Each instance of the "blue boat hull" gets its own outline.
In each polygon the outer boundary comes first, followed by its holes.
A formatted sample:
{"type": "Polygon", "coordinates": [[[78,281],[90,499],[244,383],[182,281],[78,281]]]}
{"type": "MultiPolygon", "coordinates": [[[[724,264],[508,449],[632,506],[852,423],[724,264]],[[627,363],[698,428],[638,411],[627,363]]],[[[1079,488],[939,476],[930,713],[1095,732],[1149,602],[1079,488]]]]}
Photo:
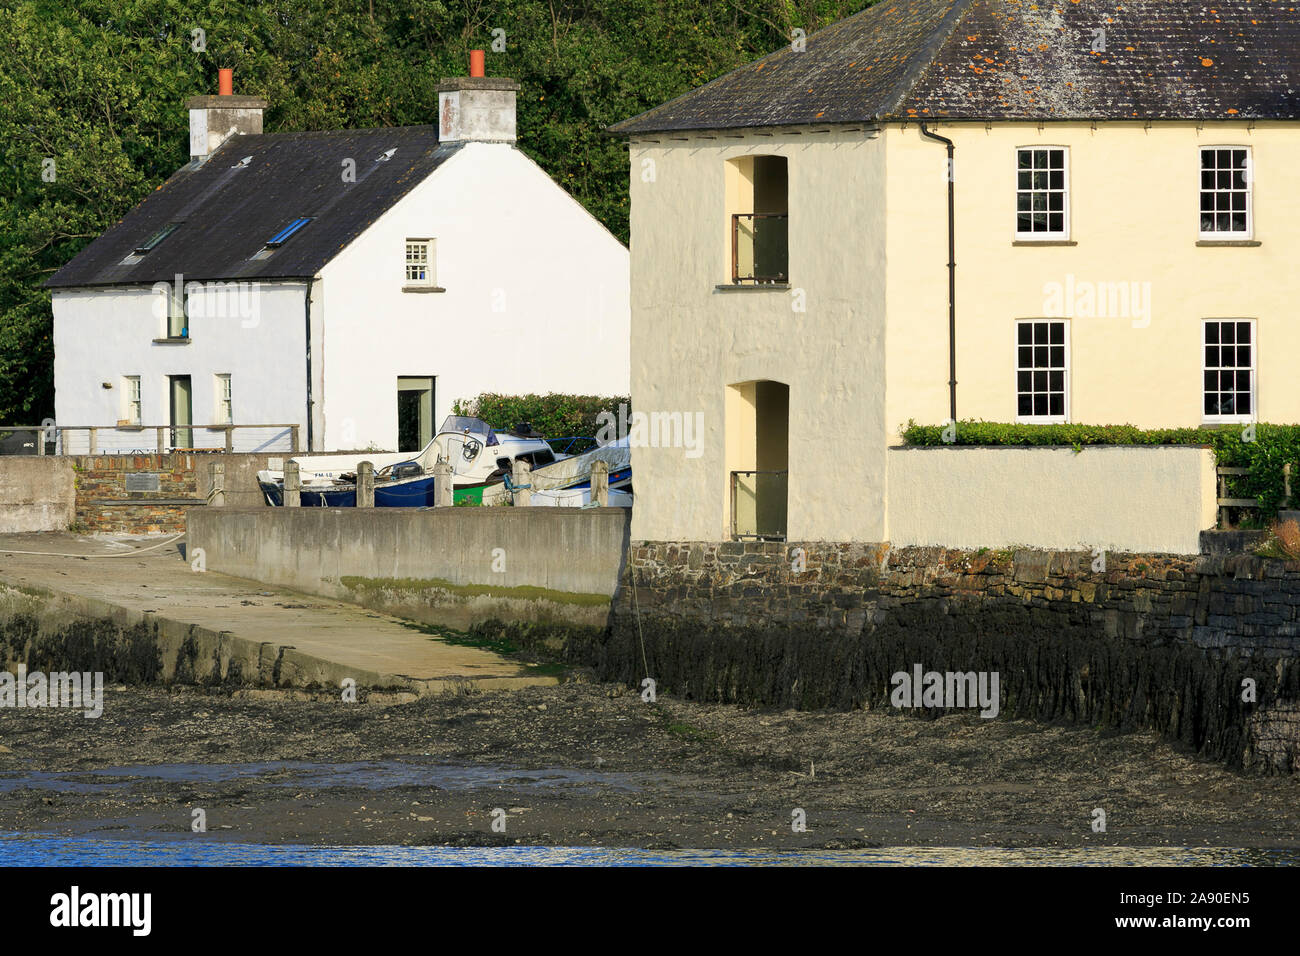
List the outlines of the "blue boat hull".
{"type": "MultiPolygon", "coordinates": [[[[431,475],[400,482],[375,484],[375,507],[433,507],[435,503],[435,480],[431,475]]],[[[326,491],[312,491],[304,489],[300,493],[301,507],[356,507],[356,486],[344,486],[326,491]]],[[[276,506],[283,506],[283,494],[281,485],[263,482],[260,486],[269,504],[276,506]]]]}

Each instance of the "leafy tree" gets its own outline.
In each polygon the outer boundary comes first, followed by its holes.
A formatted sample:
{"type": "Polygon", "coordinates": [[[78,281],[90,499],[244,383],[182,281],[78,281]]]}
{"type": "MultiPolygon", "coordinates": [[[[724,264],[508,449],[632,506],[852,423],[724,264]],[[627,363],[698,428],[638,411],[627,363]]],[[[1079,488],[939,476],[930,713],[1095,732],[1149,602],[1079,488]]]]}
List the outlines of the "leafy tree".
{"type": "Polygon", "coordinates": [[[218,67],[233,67],[238,91],[268,98],[267,132],[434,123],[439,78],[464,74],[470,48],[486,49],[490,74],[518,78],[520,147],[624,242],[628,239],[627,157],[623,142],[603,132],[611,124],[661,103],[788,42],[795,27],[811,31],[865,7],[870,0],[317,0],[273,0],[256,4],[180,0],[0,0],[0,274],[0,422],[36,423],[53,412],[51,314],[45,280],[188,160],[186,98],[215,91],[218,67]]]}

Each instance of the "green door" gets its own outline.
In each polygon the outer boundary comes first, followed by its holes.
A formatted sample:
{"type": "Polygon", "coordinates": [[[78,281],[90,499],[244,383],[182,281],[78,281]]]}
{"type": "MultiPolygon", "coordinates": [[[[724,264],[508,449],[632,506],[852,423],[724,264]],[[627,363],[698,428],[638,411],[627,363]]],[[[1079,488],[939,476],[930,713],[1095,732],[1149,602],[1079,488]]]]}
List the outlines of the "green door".
{"type": "Polygon", "coordinates": [[[192,397],[191,376],[183,376],[170,376],[170,417],[172,429],[172,447],[177,448],[193,448],[192,419],[192,397]]]}

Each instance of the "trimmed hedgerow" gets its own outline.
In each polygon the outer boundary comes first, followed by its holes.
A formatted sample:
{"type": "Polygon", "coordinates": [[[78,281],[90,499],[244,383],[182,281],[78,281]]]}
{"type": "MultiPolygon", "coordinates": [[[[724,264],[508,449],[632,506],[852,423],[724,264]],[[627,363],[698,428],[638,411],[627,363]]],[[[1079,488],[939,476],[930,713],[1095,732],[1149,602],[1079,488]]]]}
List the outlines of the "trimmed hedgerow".
{"type": "Polygon", "coordinates": [[[1252,427],[1142,429],[1129,425],[1100,425],[1066,424],[1036,425],[962,420],[955,425],[955,440],[945,441],[945,425],[919,425],[910,420],[901,433],[905,444],[913,447],[946,445],[1071,447],[1079,451],[1088,446],[1117,445],[1172,445],[1212,447],[1219,466],[1251,468],[1250,475],[1228,477],[1229,497],[1254,498],[1260,503],[1260,518],[1269,519],[1286,504],[1284,466],[1292,462],[1294,490],[1300,491],[1300,425],[1257,424],[1252,427]]]}
{"type": "MultiPolygon", "coordinates": [[[[452,414],[478,417],[495,428],[507,429],[521,423],[529,423],[534,431],[551,439],[579,436],[594,438],[602,427],[597,417],[607,411],[617,419],[620,404],[631,404],[627,396],[570,395],[561,393],[513,395],[483,393],[471,399],[458,399],[453,403],[452,414]]],[[[589,442],[567,450],[579,451],[589,442]]]]}

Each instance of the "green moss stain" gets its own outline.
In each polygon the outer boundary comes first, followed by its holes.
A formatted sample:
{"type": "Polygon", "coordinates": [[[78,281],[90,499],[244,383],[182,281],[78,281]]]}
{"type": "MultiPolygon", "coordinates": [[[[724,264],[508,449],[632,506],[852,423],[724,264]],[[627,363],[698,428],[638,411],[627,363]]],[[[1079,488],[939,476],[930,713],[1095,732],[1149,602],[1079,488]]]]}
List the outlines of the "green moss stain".
{"type": "Polygon", "coordinates": [[[600,628],[545,624],[506,624],[495,619],[472,627],[467,632],[443,626],[410,621],[401,622],[404,626],[447,644],[483,649],[520,663],[530,674],[563,677],[573,671],[571,664],[590,655],[589,646],[599,643],[602,633],[600,628]]]}
{"type": "Polygon", "coordinates": [[[562,591],[533,586],[522,586],[458,585],[441,578],[418,579],[412,578],[373,578],[353,576],[342,576],[339,581],[343,586],[354,591],[369,591],[418,592],[432,590],[441,590],[457,596],[474,597],[482,596],[506,599],[541,601],[587,607],[609,606],[611,599],[608,595],[562,591]]]}

